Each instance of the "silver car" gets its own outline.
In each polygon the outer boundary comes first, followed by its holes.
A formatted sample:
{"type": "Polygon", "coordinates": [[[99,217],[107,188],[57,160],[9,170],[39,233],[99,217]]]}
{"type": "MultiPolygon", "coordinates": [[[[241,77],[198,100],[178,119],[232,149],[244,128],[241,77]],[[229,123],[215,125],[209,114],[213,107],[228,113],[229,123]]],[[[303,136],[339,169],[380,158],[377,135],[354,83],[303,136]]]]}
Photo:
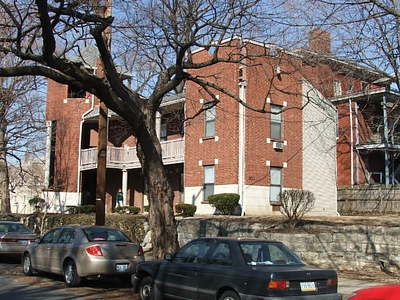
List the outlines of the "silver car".
{"type": "Polygon", "coordinates": [[[24,251],[26,247],[29,243],[34,241],[37,236],[28,229],[27,227],[20,223],[11,221],[0,221],[0,254],[21,255],[24,251]]]}
{"type": "Polygon", "coordinates": [[[28,245],[23,255],[23,271],[25,275],[31,275],[36,271],[41,271],[63,275],[67,286],[69,287],[78,286],[83,278],[87,277],[96,278],[100,278],[105,275],[122,276],[126,276],[133,273],[138,262],[144,261],[143,251],[141,246],[133,242],[120,230],[113,228],[101,226],[82,226],[72,225],[58,227],[53,229],[36,241],[28,245]]]}

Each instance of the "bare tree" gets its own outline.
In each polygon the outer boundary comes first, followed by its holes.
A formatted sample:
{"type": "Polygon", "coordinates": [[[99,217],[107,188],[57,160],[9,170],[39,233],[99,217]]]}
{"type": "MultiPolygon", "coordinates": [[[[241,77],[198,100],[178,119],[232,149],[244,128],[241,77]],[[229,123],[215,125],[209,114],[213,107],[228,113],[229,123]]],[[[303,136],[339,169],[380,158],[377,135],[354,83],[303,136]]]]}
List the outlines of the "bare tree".
{"type": "MultiPolygon", "coordinates": [[[[246,56],[241,50],[240,40],[235,41],[235,46],[225,41],[240,36],[266,39],[273,37],[269,42],[280,41],[285,37],[285,26],[281,26],[274,18],[285,2],[250,0],[233,1],[211,0],[168,1],[132,1],[116,0],[113,16],[105,17],[96,13],[104,3],[100,1],[66,1],[26,0],[4,1],[0,0],[1,14],[7,16],[7,21],[0,25],[4,31],[0,39],[0,52],[17,57],[20,61],[12,67],[0,67],[0,76],[7,77],[38,75],[90,92],[129,123],[137,140],[137,148],[147,186],[150,209],[149,219],[153,234],[154,257],[159,258],[165,251],[174,252],[178,246],[176,224],[172,210],[173,196],[162,162],[161,147],[155,131],[155,117],[164,96],[180,90],[185,82],[192,81],[212,99],[210,108],[220,102],[215,92],[222,93],[256,111],[267,113],[265,102],[258,107],[251,107],[240,99],[237,92],[218,85],[214,75],[194,75],[197,71],[219,63],[244,63],[246,56]],[[86,45],[96,45],[104,70],[104,77],[96,75],[81,64],[68,58],[79,55],[86,45]],[[123,65],[132,75],[131,85],[125,81],[117,65],[123,65]],[[199,48],[206,49],[210,55],[200,60],[195,58],[194,51],[199,48]],[[112,51],[110,51],[103,34],[112,27],[112,51]]],[[[258,53],[259,57],[268,53],[258,53]]],[[[201,110],[193,116],[200,114],[201,110]]]]}
{"type": "MultiPolygon", "coordinates": [[[[29,91],[38,85],[33,77],[22,77],[20,78],[0,78],[0,162],[0,209],[1,213],[11,213],[10,200],[10,186],[13,190],[13,186],[10,181],[9,167],[10,161],[18,172],[13,171],[13,176],[20,176],[24,177],[26,173],[31,171],[24,168],[22,162],[23,157],[28,153],[35,155],[43,154],[44,146],[41,142],[40,134],[44,132],[44,106],[43,99],[29,91]]],[[[9,61],[4,56],[1,63],[4,67],[9,61]]]]}

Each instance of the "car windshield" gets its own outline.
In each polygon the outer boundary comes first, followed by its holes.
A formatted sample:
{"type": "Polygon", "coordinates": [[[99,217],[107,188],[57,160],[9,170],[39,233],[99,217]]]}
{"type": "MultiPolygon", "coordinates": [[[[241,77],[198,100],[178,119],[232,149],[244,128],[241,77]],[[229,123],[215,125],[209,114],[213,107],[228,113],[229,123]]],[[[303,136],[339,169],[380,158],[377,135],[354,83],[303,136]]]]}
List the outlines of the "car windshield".
{"type": "Polygon", "coordinates": [[[242,252],[243,257],[245,261],[248,265],[283,265],[304,264],[300,258],[293,252],[283,244],[274,242],[251,241],[249,242],[242,242],[239,244],[242,252]]]}
{"type": "Polygon", "coordinates": [[[31,232],[28,228],[21,224],[17,223],[0,223],[0,232],[10,232],[27,233],[31,233],[31,232]]]}
{"type": "Polygon", "coordinates": [[[116,229],[111,228],[95,227],[88,227],[83,229],[83,230],[87,237],[89,241],[93,242],[100,241],[111,241],[126,242],[130,242],[130,239],[122,232],[116,229]]]}

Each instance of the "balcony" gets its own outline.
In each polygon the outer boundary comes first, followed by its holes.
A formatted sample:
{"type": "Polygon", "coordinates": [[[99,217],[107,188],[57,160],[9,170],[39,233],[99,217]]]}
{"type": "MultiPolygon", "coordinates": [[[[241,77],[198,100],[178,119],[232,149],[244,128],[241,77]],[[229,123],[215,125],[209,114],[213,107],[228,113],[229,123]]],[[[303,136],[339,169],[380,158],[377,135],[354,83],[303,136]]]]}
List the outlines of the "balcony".
{"type": "MultiPolygon", "coordinates": [[[[136,153],[136,147],[113,147],[107,146],[107,168],[126,169],[133,169],[141,167],[139,160],[136,153]]],[[[182,138],[169,141],[161,141],[163,163],[166,165],[178,163],[183,163],[184,159],[184,140],[182,138]]],[[[97,148],[81,149],[80,168],[82,170],[97,169],[97,148]]]]}

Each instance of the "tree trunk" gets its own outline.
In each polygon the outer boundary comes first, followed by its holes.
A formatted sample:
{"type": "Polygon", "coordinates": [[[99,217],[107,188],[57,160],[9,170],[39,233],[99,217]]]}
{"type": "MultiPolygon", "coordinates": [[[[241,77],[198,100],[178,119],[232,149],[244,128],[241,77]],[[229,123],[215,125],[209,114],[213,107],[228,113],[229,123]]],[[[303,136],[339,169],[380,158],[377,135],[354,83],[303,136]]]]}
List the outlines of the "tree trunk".
{"type": "Polygon", "coordinates": [[[9,178],[8,167],[6,157],[6,150],[5,139],[4,141],[5,135],[4,126],[1,126],[0,133],[0,212],[4,214],[5,213],[11,213],[10,205],[9,182],[9,178]]]}
{"type": "Polygon", "coordinates": [[[150,132],[146,130],[139,130],[138,141],[139,139],[138,152],[138,156],[141,161],[146,184],[147,188],[149,204],[149,222],[152,235],[153,257],[156,259],[162,259],[165,253],[175,253],[179,247],[176,221],[174,216],[173,205],[174,195],[167,177],[162,160],[161,145],[153,126],[150,132]]]}

